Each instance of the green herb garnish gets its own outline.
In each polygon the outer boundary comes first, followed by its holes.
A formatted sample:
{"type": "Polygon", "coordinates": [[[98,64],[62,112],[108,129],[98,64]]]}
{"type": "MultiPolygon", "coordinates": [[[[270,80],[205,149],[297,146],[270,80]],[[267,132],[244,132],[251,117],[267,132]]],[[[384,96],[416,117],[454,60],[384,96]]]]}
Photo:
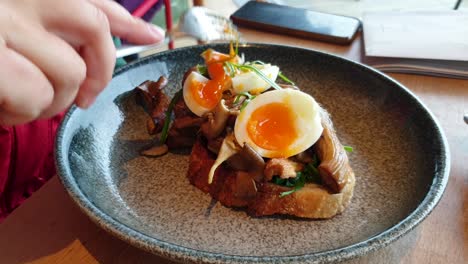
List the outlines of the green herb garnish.
{"type": "Polygon", "coordinates": [[[240,93],[236,95],[233,103],[235,104],[239,103],[239,102],[242,97],[246,97],[248,99],[253,99],[254,95],[253,97],[250,93],[246,92],[241,92],[243,93],[240,93]]]}
{"type": "Polygon", "coordinates": [[[344,146],[344,150],[348,152],[353,152],[354,148],[353,150],[353,147],[349,146],[344,146]]]}
{"type": "Polygon", "coordinates": [[[265,62],[258,60],[257,60],[250,62],[246,62],[245,64],[255,65],[256,64],[263,65],[267,64],[265,62]]]}
{"type": "Polygon", "coordinates": [[[283,75],[281,71],[278,73],[278,76],[284,81],[292,85],[295,85],[295,83],[288,78],[284,75],[283,75]]]}
{"type": "Polygon", "coordinates": [[[233,63],[225,62],[224,63],[224,69],[227,74],[231,77],[234,77],[235,75],[236,71],[233,65],[231,64],[233,63]]]}
{"type": "Polygon", "coordinates": [[[204,65],[197,65],[196,67],[198,72],[202,75],[207,76],[208,72],[207,67],[204,65]]]}
{"type": "Polygon", "coordinates": [[[284,179],[282,180],[286,180],[285,185],[287,187],[293,187],[293,189],[289,191],[283,192],[280,195],[280,197],[283,197],[293,193],[303,188],[306,182],[306,177],[304,173],[302,172],[298,172],[295,178],[284,179]]]}
{"type": "Polygon", "coordinates": [[[314,154],[313,161],[305,165],[304,169],[296,174],[296,177],[294,178],[283,179],[277,176],[273,176],[272,183],[283,186],[287,187],[291,187],[294,189],[280,193],[280,198],[291,194],[303,188],[306,183],[311,182],[317,183],[321,183],[321,178],[319,172],[317,168],[319,163],[318,159],[314,154]]]}
{"type": "Polygon", "coordinates": [[[280,194],[280,197],[283,197],[291,194],[297,191],[304,186],[300,186],[302,187],[296,187],[293,189],[289,191],[283,192],[280,194]]]}
{"type": "Polygon", "coordinates": [[[245,100],[244,101],[240,109],[241,112],[247,105],[251,101],[256,97],[254,96],[250,97],[252,98],[248,98],[245,100]]]}
{"type": "Polygon", "coordinates": [[[239,44],[239,40],[237,39],[235,47],[235,56],[238,56],[238,50],[239,44]]]}
{"type": "Polygon", "coordinates": [[[315,153],[312,157],[312,162],[309,163],[313,166],[313,167],[318,168],[320,162],[318,157],[315,153]]]}
{"type": "Polygon", "coordinates": [[[318,164],[316,165],[312,165],[314,164],[310,163],[306,165],[304,171],[303,169],[303,174],[305,175],[307,183],[308,182],[310,182],[321,183],[321,179],[320,174],[318,168],[318,164]]]}
{"type": "Polygon", "coordinates": [[[236,72],[236,68],[233,65],[233,64],[227,61],[223,63],[225,64],[224,65],[223,67],[227,75],[229,75],[231,78],[235,76],[236,72]]]}
{"type": "Polygon", "coordinates": [[[183,90],[181,89],[175,94],[170,103],[166,111],[165,121],[163,127],[161,134],[160,140],[159,140],[161,144],[164,144],[166,141],[168,136],[169,126],[171,120],[172,114],[173,109],[175,105],[182,95],[183,90]]]}
{"type": "Polygon", "coordinates": [[[254,96],[247,92],[243,92],[238,94],[237,94],[233,102],[234,104],[238,104],[241,98],[244,97],[245,97],[245,99],[242,103],[240,110],[243,110],[251,100],[252,100],[257,96],[254,96]]]}

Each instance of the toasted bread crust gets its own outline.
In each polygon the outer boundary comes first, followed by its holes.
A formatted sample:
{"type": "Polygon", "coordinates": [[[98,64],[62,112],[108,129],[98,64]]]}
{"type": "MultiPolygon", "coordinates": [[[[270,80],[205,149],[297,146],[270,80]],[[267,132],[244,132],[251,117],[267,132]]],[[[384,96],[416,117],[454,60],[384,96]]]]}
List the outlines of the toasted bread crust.
{"type": "Polygon", "coordinates": [[[338,193],[334,193],[327,187],[315,184],[307,184],[301,189],[290,195],[279,197],[282,192],[290,190],[289,188],[266,182],[257,182],[251,181],[255,186],[255,192],[247,191],[245,189],[250,188],[248,180],[245,180],[245,173],[241,171],[235,171],[225,166],[220,166],[215,173],[213,184],[208,184],[208,173],[216,157],[208,149],[203,139],[198,137],[192,149],[187,176],[191,183],[201,190],[208,193],[222,204],[229,207],[245,207],[250,215],[255,216],[264,216],[278,214],[290,215],[300,217],[318,219],[330,218],[342,212],[350,202],[352,196],[355,183],[355,178],[352,170],[347,170],[346,181],[343,185],[342,190],[338,193]]]}
{"type": "Polygon", "coordinates": [[[263,216],[277,214],[293,215],[299,217],[305,218],[320,219],[330,218],[344,211],[344,210],[351,200],[355,183],[354,173],[348,176],[348,182],[340,193],[332,194],[328,189],[323,186],[312,184],[307,184],[299,190],[287,196],[280,197],[280,193],[284,191],[284,187],[269,183],[263,184],[258,190],[256,198],[252,200],[248,207],[248,211],[251,215],[258,216],[263,216]]]}
{"type": "Polygon", "coordinates": [[[208,149],[204,140],[200,137],[198,137],[192,149],[187,176],[190,182],[199,189],[211,195],[215,199],[219,201],[224,205],[230,207],[244,207],[248,205],[250,201],[254,198],[251,190],[256,187],[249,185],[249,181],[244,180],[246,176],[244,172],[232,170],[224,166],[220,166],[215,173],[213,182],[209,185],[208,180],[208,175],[212,165],[214,164],[216,158],[208,149]]]}

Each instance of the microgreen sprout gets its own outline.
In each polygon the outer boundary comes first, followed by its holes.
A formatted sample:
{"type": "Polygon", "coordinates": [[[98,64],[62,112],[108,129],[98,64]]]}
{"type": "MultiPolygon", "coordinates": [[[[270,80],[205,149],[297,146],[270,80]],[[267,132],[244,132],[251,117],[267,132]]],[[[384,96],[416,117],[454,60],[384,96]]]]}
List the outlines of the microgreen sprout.
{"type": "Polygon", "coordinates": [[[353,152],[354,148],[353,150],[353,147],[349,146],[344,146],[344,150],[348,152],[353,152]]]}
{"type": "Polygon", "coordinates": [[[249,94],[251,93],[246,92],[242,92],[242,93],[237,94],[233,102],[234,104],[238,104],[243,96],[244,97],[245,97],[244,101],[243,101],[241,106],[240,109],[241,111],[246,107],[248,103],[256,97],[256,96],[249,94]]]}
{"type": "Polygon", "coordinates": [[[299,190],[304,187],[306,183],[311,182],[317,183],[321,183],[321,178],[318,169],[319,162],[318,157],[314,154],[312,162],[306,164],[302,171],[296,173],[296,177],[293,178],[283,179],[277,176],[273,176],[272,182],[278,185],[288,187],[292,187],[293,189],[281,193],[279,197],[283,197],[291,194],[299,190]]]}
{"type": "Polygon", "coordinates": [[[202,75],[207,76],[208,72],[207,67],[205,65],[201,65],[199,63],[196,67],[198,72],[202,75]]]}
{"type": "Polygon", "coordinates": [[[181,98],[183,90],[181,89],[175,94],[170,103],[166,111],[165,116],[166,114],[165,119],[161,135],[160,140],[159,140],[161,144],[164,144],[166,142],[168,135],[170,120],[171,122],[172,112],[174,107],[177,102],[181,98]]]}
{"type": "Polygon", "coordinates": [[[295,83],[288,78],[280,71],[278,74],[279,77],[284,81],[292,85],[295,85],[295,83]]]}
{"type": "Polygon", "coordinates": [[[240,99],[243,97],[245,97],[247,99],[252,99],[254,96],[247,92],[243,92],[238,94],[237,94],[235,98],[233,103],[235,104],[239,103],[240,99]]]}

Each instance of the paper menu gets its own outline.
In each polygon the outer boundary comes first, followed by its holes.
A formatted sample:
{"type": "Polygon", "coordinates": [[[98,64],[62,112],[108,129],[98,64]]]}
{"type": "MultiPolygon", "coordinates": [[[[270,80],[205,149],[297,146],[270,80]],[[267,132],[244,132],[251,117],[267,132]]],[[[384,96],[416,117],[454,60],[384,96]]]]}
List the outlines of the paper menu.
{"type": "Polygon", "coordinates": [[[365,50],[366,56],[441,60],[468,61],[468,11],[451,10],[449,11],[411,11],[397,12],[389,11],[364,13],[363,18],[363,30],[365,50]]]}

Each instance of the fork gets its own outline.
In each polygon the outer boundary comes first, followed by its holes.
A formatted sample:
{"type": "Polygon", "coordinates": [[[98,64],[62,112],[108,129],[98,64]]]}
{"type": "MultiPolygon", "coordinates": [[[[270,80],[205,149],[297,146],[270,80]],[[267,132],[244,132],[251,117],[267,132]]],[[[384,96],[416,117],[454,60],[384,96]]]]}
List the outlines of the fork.
{"type": "Polygon", "coordinates": [[[163,41],[155,44],[147,45],[124,45],[116,49],[116,57],[119,58],[159,48],[160,47],[179,37],[189,36],[201,41],[206,42],[222,40],[227,41],[237,40],[239,37],[239,33],[237,29],[229,19],[205,7],[196,6],[189,9],[182,14],[176,27],[170,31],[166,31],[165,37],[163,41]]]}

